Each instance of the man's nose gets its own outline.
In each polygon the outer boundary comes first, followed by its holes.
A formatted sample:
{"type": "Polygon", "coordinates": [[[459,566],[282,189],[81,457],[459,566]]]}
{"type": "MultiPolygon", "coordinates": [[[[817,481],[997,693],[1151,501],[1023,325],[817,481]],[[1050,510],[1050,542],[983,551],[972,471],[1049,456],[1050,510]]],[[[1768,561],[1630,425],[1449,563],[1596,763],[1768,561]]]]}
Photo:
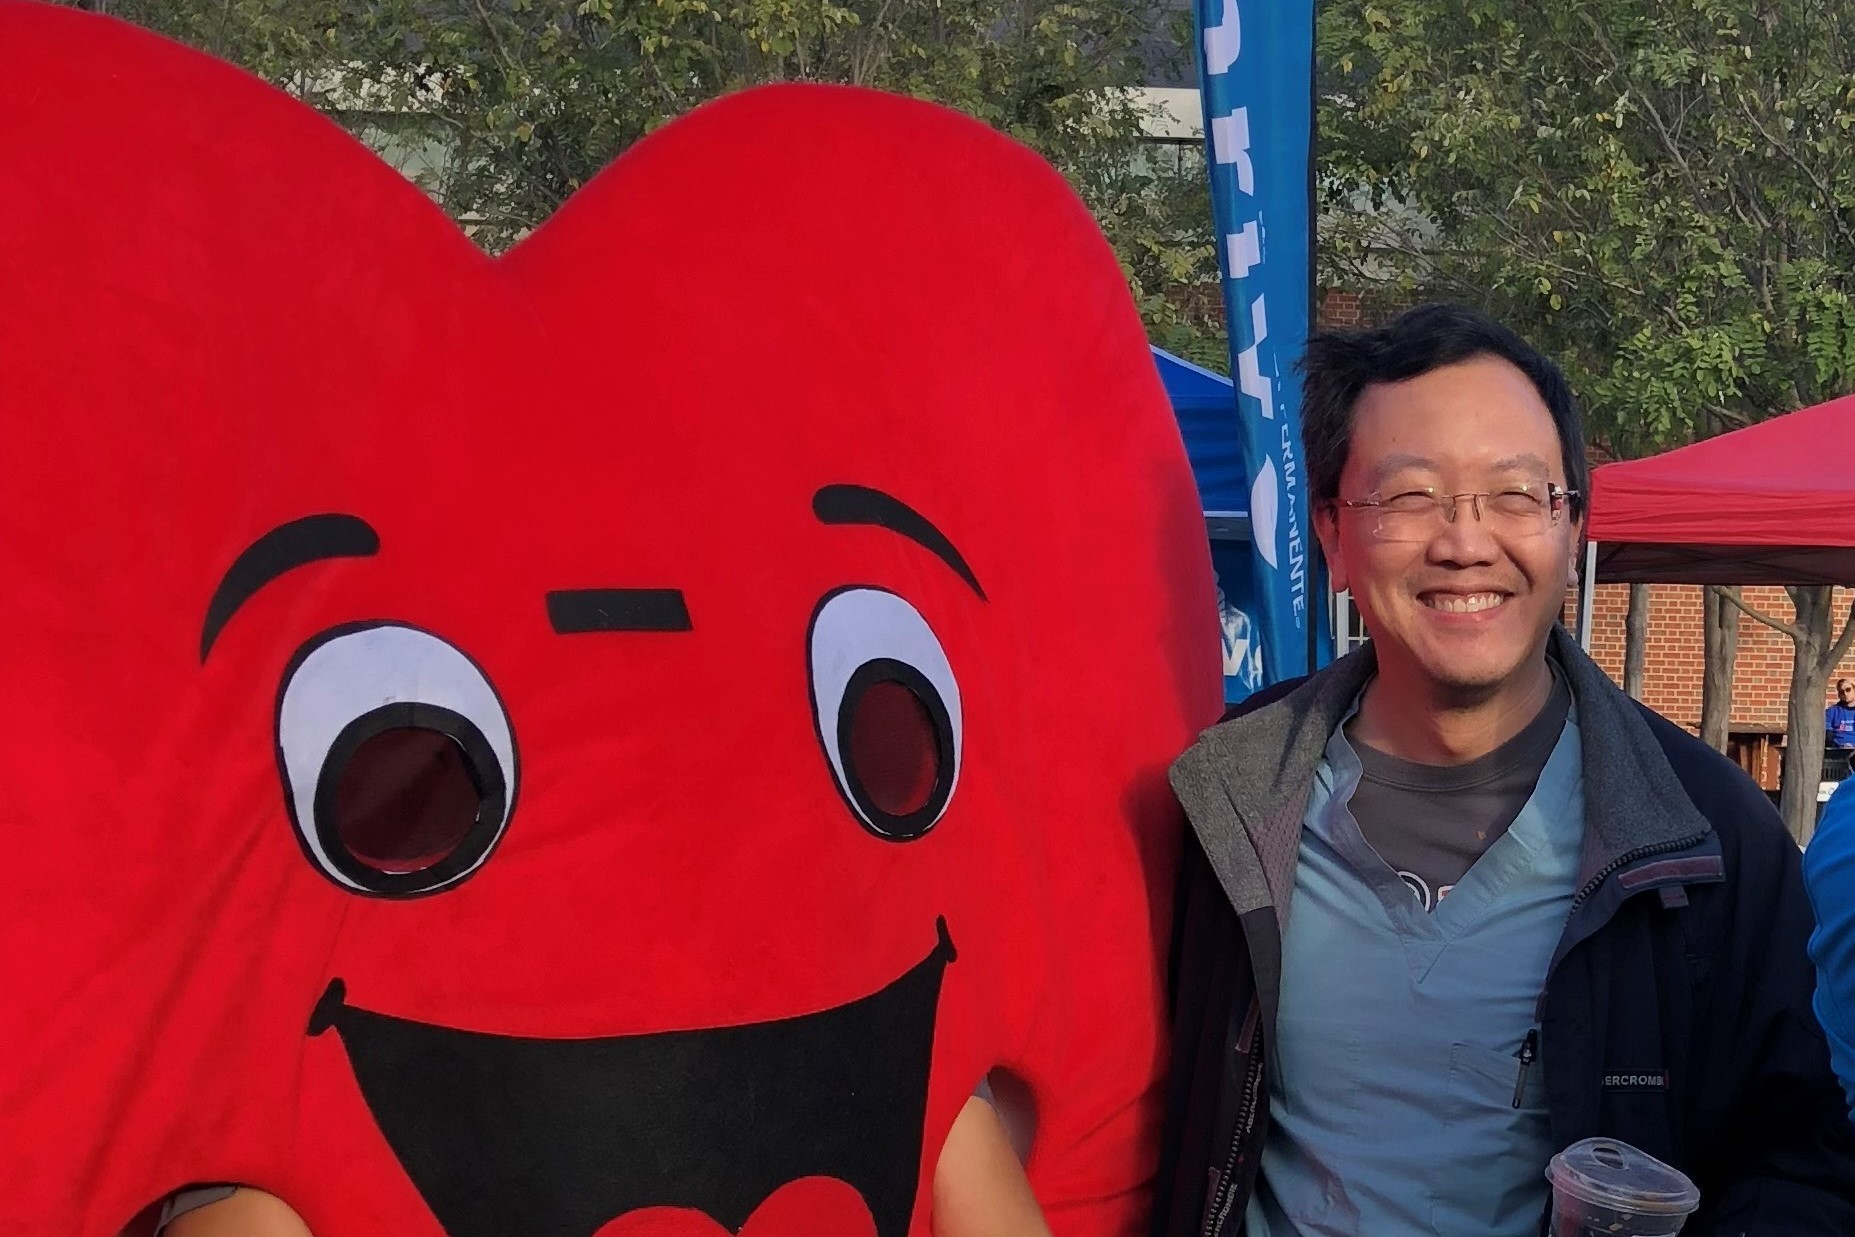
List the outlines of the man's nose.
{"type": "Polygon", "coordinates": [[[1431,562],[1462,565],[1483,564],[1497,561],[1500,554],[1499,547],[1485,520],[1479,519],[1476,501],[1472,496],[1464,495],[1454,508],[1454,519],[1446,522],[1428,544],[1427,555],[1431,562]]]}

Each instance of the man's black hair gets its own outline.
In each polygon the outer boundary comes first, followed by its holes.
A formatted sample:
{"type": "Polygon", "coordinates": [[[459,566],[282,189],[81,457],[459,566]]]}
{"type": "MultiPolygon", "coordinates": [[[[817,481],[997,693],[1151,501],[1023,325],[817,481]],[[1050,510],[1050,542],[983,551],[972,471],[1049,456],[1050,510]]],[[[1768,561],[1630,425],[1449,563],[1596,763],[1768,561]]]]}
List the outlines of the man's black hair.
{"type": "Polygon", "coordinates": [[[1510,329],[1476,311],[1439,302],[1410,309],[1388,325],[1372,329],[1327,331],[1311,337],[1300,367],[1304,376],[1302,415],[1305,460],[1316,510],[1337,501],[1340,479],[1350,445],[1354,409],[1363,390],[1370,384],[1403,381],[1442,367],[1486,355],[1502,358],[1526,374],[1550,413],[1560,441],[1567,488],[1579,494],[1569,502],[1574,519],[1582,515],[1590,486],[1579,408],[1559,367],[1510,329]]]}

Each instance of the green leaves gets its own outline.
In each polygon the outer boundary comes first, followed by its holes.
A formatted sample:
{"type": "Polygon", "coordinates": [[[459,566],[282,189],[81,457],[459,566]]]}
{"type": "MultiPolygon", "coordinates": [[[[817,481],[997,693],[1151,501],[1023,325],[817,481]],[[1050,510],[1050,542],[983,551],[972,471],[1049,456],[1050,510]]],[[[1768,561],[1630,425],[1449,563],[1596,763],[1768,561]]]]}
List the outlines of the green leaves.
{"type": "Polygon", "coordinates": [[[1597,439],[1621,455],[1653,450],[1855,389],[1855,335],[1849,311],[1855,268],[1855,95],[1848,86],[1855,49],[1855,12],[1800,0],[1765,0],[1756,15],[1715,0],[1567,0],[1555,5],[1464,4],[1464,0],[1408,0],[1394,7],[1349,0],[1327,0],[1320,30],[1324,277],[1343,286],[1388,286],[1476,303],[1513,323],[1565,361],[1597,439]]]}

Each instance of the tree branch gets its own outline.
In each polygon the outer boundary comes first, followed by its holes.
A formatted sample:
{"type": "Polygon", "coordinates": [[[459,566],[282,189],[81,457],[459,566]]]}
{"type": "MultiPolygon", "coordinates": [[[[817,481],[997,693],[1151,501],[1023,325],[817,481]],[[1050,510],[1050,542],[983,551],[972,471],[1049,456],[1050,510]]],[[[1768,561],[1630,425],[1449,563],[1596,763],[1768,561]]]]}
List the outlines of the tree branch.
{"type": "Polygon", "coordinates": [[[885,0],[874,17],[860,32],[867,36],[855,41],[858,45],[851,54],[851,84],[862,86],[870,84],[880,66],[888,59],[889,51],[883,27],[893,0],[885,0]]]}
{"type": "Polygon", "coordinates": [[[1650,120],[1666,152],[1680,171],[1697,203],[1706,200],[1701,185],[1675,137],[1648,92],[1639,87],[1626,68],[1621,53],[1611,42],[1603,28],[1591,13],[1583,12],[1581,18],[1593,37],[1609,56],[1613,69],[1650,120]]]}
{"type": "Polygon", "coordinates": [[[1828,213],[1845,244],[1855,249],[1855,237],[1834,194],[1813,168],[1800,158],[1792,147],[1769,132],[1746,103],[1744,93],[1735,95],[1735,101],[1744,117],[1766,141],[1812,182],[1822,199],[1822,209],[1828,213]]]}
{"type": "MultiPolygon", "coordinates": [[[[1759,622],[1785,635],[1800,644],[1806,639],[1806,633],[1794,623],[1786,623],[1769,616],[1747,603],[1740,597],[1732,592],[1722,589],[1720,595],[1736,607],[1759,622]]],[[[1855,615],[1851,615],[1851,621],[1855,623],[1855,615]]]]}
{"type": "Polygon", "coordinates": [[[475,0],[474,7],[484,31],[490,38],[505,65],[505,72],[517,77],[522,75],[522,66],[509,47],[491,15],[484,6],[482,0],[475,0]]]}
{"type": "Polygon", "coordinates": [[[1748,413],[1732,410],[1716,402],[1707,402],[1703,401],[1701,405],[1702,410],[1707,412],[1724,422],[1742,428],[1752,424],[1752,416],[1748,413]]]}

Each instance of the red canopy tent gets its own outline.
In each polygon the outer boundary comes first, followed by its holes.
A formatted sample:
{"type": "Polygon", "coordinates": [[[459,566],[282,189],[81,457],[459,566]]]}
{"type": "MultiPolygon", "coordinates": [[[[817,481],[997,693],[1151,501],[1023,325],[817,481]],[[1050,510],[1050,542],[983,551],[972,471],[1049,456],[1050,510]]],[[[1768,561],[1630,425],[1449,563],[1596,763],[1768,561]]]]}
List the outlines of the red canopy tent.
{"type": "Polygon", "coordinates": [[[1587,531],[1592,547],[1586,570],[1606,582],[1750,584],[1855,584],[1855,395],[1825,403],[1649,458],[1602,466],[1594,472],[1587,531]]]}
{"type": "Polygon", "coordinates": [[[1580,643],[1589,648],[1595,582],[1800,585],[1855,585],[1855,395],[1802,410],[1650,458],[1606,465],[1594,471],[1587,524],[1588,545],[1579,616],[1580,643]]]}

